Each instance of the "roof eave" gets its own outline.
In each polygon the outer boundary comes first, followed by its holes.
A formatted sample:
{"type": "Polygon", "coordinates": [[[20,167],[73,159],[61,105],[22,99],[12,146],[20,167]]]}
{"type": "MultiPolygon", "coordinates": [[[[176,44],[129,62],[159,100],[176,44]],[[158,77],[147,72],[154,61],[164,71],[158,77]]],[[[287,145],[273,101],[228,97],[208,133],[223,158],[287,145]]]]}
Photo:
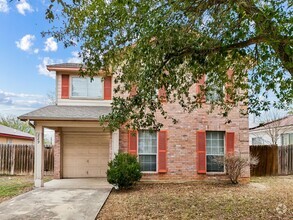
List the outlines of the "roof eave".
{"type": "Polygon", "coordinates": [[[33,141],[34,139],[34,137],[24,136],[18,135],[8,134],[0,133],[0,136],[5,137],[18,139],[31,140],[33,141]]]}
{"type": "MultiPolygon", "coordinates": [[[[53,67],[47,66],[47,70],[50,71],[58,71],[62,72],[60,71],[76,72],[80,71],[80,68],[78,67],[53,67]]],[[[85,68],[82,68],[82,70],[85,70],[85,68]]]]}
{"type": "Polygon", "coordinates": [[[44,117],[28,116],[22,116],[18,117],[20,120],[24,121],[28,120],[35,121],[99,121],[99,119],[97,118],[50,118],[44,117]]]}

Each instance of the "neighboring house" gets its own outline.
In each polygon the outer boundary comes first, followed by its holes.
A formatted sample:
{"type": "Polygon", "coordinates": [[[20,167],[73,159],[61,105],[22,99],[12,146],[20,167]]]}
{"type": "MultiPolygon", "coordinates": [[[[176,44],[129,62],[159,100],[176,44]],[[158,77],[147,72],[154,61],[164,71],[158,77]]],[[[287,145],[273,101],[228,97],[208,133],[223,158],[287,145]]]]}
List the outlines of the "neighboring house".
{"type": "Polygon", "coordinates": [[[34,144],[34,136],[28,133],[17,130],[13,128],[8,127],[3,125],[0,125],[0,144],[34,144]]]}
{"type": "Polygon", "coordinates": [[[265,123],[263,123],[255,127],[249,129],[249,144],[252,145],[268,145],[275,144],[279,146],[285,145],[289,145],[293,144],[293,115],[288,115],[288,116],[275,120],[265,123]]]}
{"type": "MultiPolygon", "coordinates": [[[[162,116],[156,116],[165,125],[159,132],[152,132],[148,130],[130,131],[123,127],[113,133],[99,125],[99,116],[111,113],[111,102],[113,95],[114,77],[106,77],[104,81],[97,75],[92,82],[89,77],[82,78],[78,75],[80,64],[58,64],[47,66],[48,71],[56,71],[56,84],[57,104],[42,108],[18,117],[22,120],[29,120],[35,125],[36,133],[36,163],[35,184],[38,188],[43,185],[43,132],[45,127],[55,130],[54,169],[54,178],[106,177],[107,164],[118,151],[131,153],[137,156],[143,172],[143,178],[152,180],[191,179],[201,178],[209,176],[221,175],[225,173],[224,167],[216,163],[214,157],[218,160],[223,160],[226,154],[240,154],[244,158],[249,158],[248,129],[248,117],[241,114],[239,108],[246,109],[247,107],[243,105],[233,108],[229,114],[230,123],[225,123],[226,119],[220,116],[219,112],[207,113],[210,108],[207,100],[203,100],[202,107],[189,114],[183,110],[179,104],[163,102],[164,107],[170,115],[178,119],[178,123],[174,124],[168,120],[164,120],[162,116]]],[[[199,93],[204,80],[202,80],[192,88],[194,94],[199,93]]],[[[250,177],[249,168],[241,177],[250,177]]]]}

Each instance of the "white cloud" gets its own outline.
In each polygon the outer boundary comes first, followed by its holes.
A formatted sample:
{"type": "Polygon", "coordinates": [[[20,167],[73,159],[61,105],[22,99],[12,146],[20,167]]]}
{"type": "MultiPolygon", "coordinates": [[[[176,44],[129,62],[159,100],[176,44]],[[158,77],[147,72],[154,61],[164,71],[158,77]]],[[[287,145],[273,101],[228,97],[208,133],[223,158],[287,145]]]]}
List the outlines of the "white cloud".
{"type": "Polygon", "coordinates": [[[79,57],[79,53],[76,51],[74,51],[70,54],[72,54],[72,58],[71,56],[68,60],[69,63],[82,63],[82,61],[83,61],[81,57],[79,57]]]}
{"type": "Polygon", "coordinates": [[[46,97],[42,95],[37,94],[17,93],[0,90],[0,112],[3,114],[7,114],[9,115],[13,113],[22,114],[25,112],[35,110],[33,109],[41,107],[45,105],[46,105],[46,97]]]}
{"type": "Polygon", "coordinates": [[[7,0],[0,0],[0,12],[4,12],[5,13],[9,12],[9,6],[8,8],[7,0]]]}
{"type": "Polygon", "coordinates": [[[27,0],[20,0],[19,3],[16,4],[16,7],[19,13],[23,15],[25,15],[26,11],[28,12],[32,12],[34,11],[30,4],[25,1],[27,0]]]}
{"type": "Polygon", "coordinates": [[[6,92],[2,90],[0,90],[0,97],[3,96],[12,98],[10,97],[18,97],[22,98],[27,97],[33,98],[31,97],[38,98],[44,97],[42,95],[34,94],[19,93],[7,92],[6,92]]]}
{"type": "Polygon", "coordinates": [[[47,38],[47,40],[45,42],[45,46],[44,51],[57,51],[58,47],[57,43],[54,39],[53,37],[49,37],[51,38],[47,38]]]}
{"type": "Polygon", "coordinates": [[[39,74],[47,76],[52,78],[55,79],[55,72],[51,72],[47,70],[47,65],[55,64],[56,63],[62,63],[63,61],[61,60],[55,61],[52,59],[48,57],[44,57],[41,64],[37,65],[38,71],[39,74]]]}
{"type": "Polygon", "coordinates": [[[35,36],[33,35],[27,34],[18,41],[16,41],[16,46],[20,49],[27,52],[30,52],[33,45],[33,41],[35,40],[35,36]]]}
{"type": "Polygon", "coordinates": [[[36,50],[35,48],[33,52],[36,54],[39,52],[39,49],[36,48],[36,50]]]}

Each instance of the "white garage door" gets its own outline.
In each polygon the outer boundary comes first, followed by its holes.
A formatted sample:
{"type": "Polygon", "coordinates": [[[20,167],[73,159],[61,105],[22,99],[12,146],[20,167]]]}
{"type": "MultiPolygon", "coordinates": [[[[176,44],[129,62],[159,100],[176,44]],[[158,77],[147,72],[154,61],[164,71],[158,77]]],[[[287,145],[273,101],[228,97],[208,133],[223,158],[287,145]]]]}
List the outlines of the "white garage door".
{"type": "Polygon", "coordinates": [[[83,131],[81,132],[71,128],[71,132],[68,128],[63,131],[63,177],[66,178],[93,177],[106,177],[106,173],[108,164],[109,154],[109,149],[110,133],[99,130],[90,130],[87,128],[82,129],[78,129],[83,131]]]}

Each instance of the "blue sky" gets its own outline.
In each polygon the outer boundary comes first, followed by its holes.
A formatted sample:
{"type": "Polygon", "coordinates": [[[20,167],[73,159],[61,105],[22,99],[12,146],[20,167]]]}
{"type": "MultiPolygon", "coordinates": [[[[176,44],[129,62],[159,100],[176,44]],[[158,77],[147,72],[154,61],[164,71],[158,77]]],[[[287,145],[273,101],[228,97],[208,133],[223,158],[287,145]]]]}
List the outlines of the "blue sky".
{"type": "Polygon", "coordinates": [[[40,33],[47,30],[51,27],[49,23],[45,18],[45,11],[48,6],[49,0],[23,0],[10,2],[9,0],[0,0],[0,25],[1,29],[0,40],[0,62],[1,66],[0,75],[0,115],[19,115],[33,110],[42,106],[46,105],[48,101],[47,94],[52,93],[55,89],[55,85],[54,74],[47,71],[45,67],[48,64],[64,62],[80,62],[77,53],[78,48],[65,49],[61,43],[57,43],[55,39],[48,36],[43,38],[40,33]]]}

